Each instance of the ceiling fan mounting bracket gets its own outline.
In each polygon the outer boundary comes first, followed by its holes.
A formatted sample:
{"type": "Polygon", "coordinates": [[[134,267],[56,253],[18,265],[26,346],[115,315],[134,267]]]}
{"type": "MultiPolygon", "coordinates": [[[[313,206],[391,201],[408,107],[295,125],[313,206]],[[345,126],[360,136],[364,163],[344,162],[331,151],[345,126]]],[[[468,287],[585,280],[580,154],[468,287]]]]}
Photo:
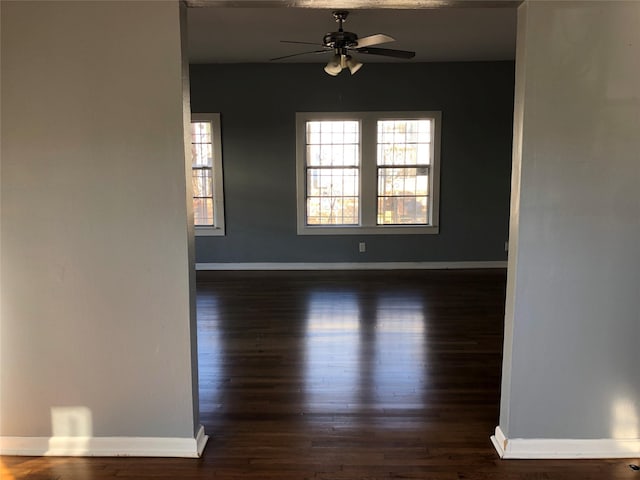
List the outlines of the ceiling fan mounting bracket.
{"type": "Polygon", "coordinates": [[[345,32],[343,29],[343,23],[346,19],[349,13],[347,10],[338,10],[333,12],[333,15],[336,21],[339,25],[339,28],[337,32],[330,32],[325,35],[323,39],[323,43],[325,47],[337,49],[343,49],[357,46],[358,37],[355,33],[349,32],[345,32]]]}
{"type": "Polygon", "coordinates": [[[341,24],[345,21],[349,13],[348,11],[344,10],[333,11],[333,15],[337,22],[341,24]]]}

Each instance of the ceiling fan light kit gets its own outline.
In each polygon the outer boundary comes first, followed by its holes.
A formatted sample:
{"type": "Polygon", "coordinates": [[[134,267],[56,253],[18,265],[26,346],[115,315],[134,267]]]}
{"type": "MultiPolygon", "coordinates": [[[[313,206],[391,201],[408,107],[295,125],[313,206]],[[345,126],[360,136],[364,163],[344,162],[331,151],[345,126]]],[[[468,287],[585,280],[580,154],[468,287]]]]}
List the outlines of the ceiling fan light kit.
{"type": "Polygon", "coordinates": [[[348,68],[352,76],[355,73],[364,65],[352,57],[352,56],[344,54],[335,54],[329,61],[324,68],[326,73],[332,76],[336,76],[344,69],[348,68]]]}
{"type": "Polygon", "coordinates": [[[342,63],[342,56],[336,53],[328,62],[324,69],[326,73],[332,76],[336,76],[343,70],[342,63]]]}
{"type": "Polygon", "coordinates": [[[350,56],[346,56],[346,65],[352,75],[356,73],[363,65],[363,64],[350,56]]]}
{"type": "MultiPolygon", "coordinates": [[[[278,60],[301,55],[333,52],[333,56],[324,68],[325,72],[332,76],[336,76],[347,67],[352,75],[356,73],[363,65],[363,64],[351,56],[351,52],[397,58],[409,59],[415,57],[415,52],[409,51],[380,48],[371,46],[394,41],[393,37],[380,33],[361,38],[358,38],[357,34],[343,30],[343,23],[350,12],[342,10],[333,12],[334,17],[339,26],[338,31],[325,34],[322,43],[318,46],[322,49],[278,57],[270,60],[278,60]]],[[[311,42],[281,41],[285,43],[292,43],[317,45],[311,42]]]]}

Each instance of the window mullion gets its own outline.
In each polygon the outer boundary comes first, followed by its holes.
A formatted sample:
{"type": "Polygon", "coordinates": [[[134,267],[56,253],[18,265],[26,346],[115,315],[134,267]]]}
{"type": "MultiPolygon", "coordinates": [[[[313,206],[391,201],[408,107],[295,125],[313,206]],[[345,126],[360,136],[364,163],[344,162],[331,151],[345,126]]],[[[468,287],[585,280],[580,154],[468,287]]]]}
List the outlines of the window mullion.
{"type": "Polygon", "coordinates": [[[377,125],[375,117],[366,114],[362,119],[361,146],[361,175],[360,208],[360,225],[367,227],[371,227],[376,226],[377,204],[377,125]]]}

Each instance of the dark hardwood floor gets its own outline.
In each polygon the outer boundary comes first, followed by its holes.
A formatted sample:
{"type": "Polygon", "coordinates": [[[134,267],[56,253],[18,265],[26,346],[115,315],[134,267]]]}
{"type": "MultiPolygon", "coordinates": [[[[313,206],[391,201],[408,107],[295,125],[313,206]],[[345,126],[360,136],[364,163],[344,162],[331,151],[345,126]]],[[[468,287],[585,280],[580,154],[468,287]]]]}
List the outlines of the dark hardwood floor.
{"type": "Polygon", "coordinates": [[[3,457],[2,479],[142,479],[146,478],[328,480],[374,479],[501,480],[587,480],[640,479],[640,473],[630,470],[628,460],[532,461],[501,461],[488,440],[498,422],[505,277],[503,270],[483,271],[253,272],[214,272],[198,274],[198,321],[201,421],[211,438],[202,459],[82,458],[49,458],[3,457]]]}

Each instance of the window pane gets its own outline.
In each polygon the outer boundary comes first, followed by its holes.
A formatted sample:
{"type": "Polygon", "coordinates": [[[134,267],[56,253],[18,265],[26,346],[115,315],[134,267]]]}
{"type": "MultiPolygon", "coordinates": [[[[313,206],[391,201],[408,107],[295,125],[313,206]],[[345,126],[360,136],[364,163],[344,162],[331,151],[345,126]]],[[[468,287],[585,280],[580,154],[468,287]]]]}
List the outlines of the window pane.
{"type": "Polygon", "coordinates": [[[407,168],[400,168],[378,167],[378,207],[377,224],[427,224],[428,218],[427,199],[428,193],[428,177],[429,167],[407,168]]]}
{"type": "Polygon", "coordinates": [[[212,143],[192,143],[191,149],[192,157],[192,166],[195,167],[203,166],[212,167],[213,165],[213,160],[212,143]]]}
{"type": "Polygon", "coordinates": [[[377,122],[378,165],[430,165],[431,120],[385,120],[377,122]]]}
{"type": "Polygon", "coordinates": [[[208,226],[213,225],[214,221],[213,214],[213,198],[194,198],[193,202],[194,208],[194,221],[195,225],[200,226],[208,226]]]}
{"type": "Polygon", "coordinates": [[[359,178],[357,169],[335,169],[309,168],[307,171],[307,197],[327,197],[354,196],[358,196],[358,182],[359,178]]]}
{"type": "Polygon", "coordinates": [[[358,145],[307,145],[307,166],[357,166],[359,162],[358,153],[358,145]]]}
{"type": "Polygon", "coordinates": [[[195,143],[212,143],[211,130],[211,122],[191,122],[191,129],[192,141],[195,143]]]}
{"type": "Polygon", "coordinates": [[[193,197],[213,197],[213,186],[212,169],[192,169],[192,179],[193,197]]]}
{"type": "Polygon", "coordinates": [[[192,122],[191,125],[192,146],[191,144],[192,162],[192,167],[203,166],[213,167],[212,136],[212,130],[210,122],[192,122]]]}
{"type": "Polygon", "coordinates": [[[428,200],[428,196],[408,196],[404,197],[378,197],[378,214],[377,223],[380,225],[385,225],[420,224],[427,224],[428,216],[428,211],[427,206],[428,200]]]}
{"type": "Polygon", "coordinates": [[[358,225],[358,197],[309,197],[307,200],[307,225],[358,225]]]}
{"type": "Polygon", "coordinates": [[[428,167],[410,168],[400,168],[378,167],[378,196],[403,196],[424,195],[428,195],[428,167]]]}
{"type": "Polygon", "coordinates": [[[306,122],[307,165],[312,166],[357,166],[359,162],[359,121],[317,121],[317,122],[306,122]]]}
{"type": "Polygon", "coordinates": [[[415,146],[416,150],[416,159],[415,164],[431,164],[431,147],[430,143],[420,143],[415,146]]]}
{"type": "Polygon", "coordinates": [[[308,168],[307,173],[307,224],[313,225],[331,224],[329,225],[357,224],[359,220],[358,211],[359,171],[355,168],[308,168]]]}

